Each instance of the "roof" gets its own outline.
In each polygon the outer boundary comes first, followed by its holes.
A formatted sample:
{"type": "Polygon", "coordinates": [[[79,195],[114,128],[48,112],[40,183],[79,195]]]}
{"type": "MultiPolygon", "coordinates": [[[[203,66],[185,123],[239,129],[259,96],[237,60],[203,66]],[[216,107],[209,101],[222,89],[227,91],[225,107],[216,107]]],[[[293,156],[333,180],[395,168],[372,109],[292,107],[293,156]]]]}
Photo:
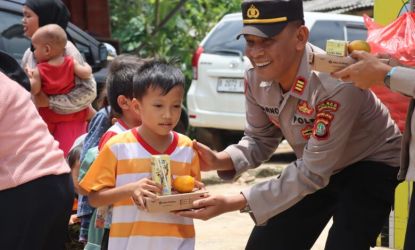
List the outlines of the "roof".
{"type": "Polygon", "coordinates": [[[372,8],[374,4],[374,0],[304,0],[303,5],[304,11],[318,11],[322,12],[343,13],[350,12],[350,11],[369,8],[372,8]]]}

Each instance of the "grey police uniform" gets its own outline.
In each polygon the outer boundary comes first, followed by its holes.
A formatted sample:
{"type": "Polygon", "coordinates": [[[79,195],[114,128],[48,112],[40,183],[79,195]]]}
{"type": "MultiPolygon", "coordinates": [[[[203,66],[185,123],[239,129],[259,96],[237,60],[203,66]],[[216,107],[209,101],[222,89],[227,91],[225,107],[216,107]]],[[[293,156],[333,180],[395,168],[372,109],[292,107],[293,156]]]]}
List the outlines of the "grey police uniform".
{"type": "MultiPolygon", "coordinates": [[[[402,141],[401,163],[401,167],[398,175],[398,179],[401,180],[415,181],[415,135],[415,115],[414,111],[415,103],[415,99],[412,99],[409,105],[406,121],[404,133],[402,141]]],[[[393,90],[412,97],[415,98],[415,85],[414,81],[415,75],[415,69],[411,69],[402,67],[397,67],[390,79],[390,88],[393,90]]],[[[410,203],[409,215],[405,240],[404,249],[415,249],[415,238],[412,236],[415,235],[415,196],[413,192],[410,203]]]]}
{"type": "Polygon", "coordinates": [[[399,157],[401,136],[398,128],[391,118],[388,111],[371,91],[358,89],[350,84],[343,84],[324,73],[319,73],[311,70],[308,60],[308,55],[312,50],[323,52],[308,43],[297,76],[297,82],[290,91],[284,94],[278,83],[265,82],[258,78],[252,69],[246,72],[246,113],[247,123],[245,131],[245,137],[236,145],[229,146],[226,150],[232,158],[237,174],[241,173],[249,168],[257,166],[270,157],[277,147],[283,136],[292,147],[298,159],[287,166],[279,177],[268,182],[258,184],[242,192],[247,199],[257,224],[261,224],[271,217],[285,210],[300,200],[305,196],[327,185],[331,176],[349,165],[359,161],[368,161],[381,162],[394,167],[399,167],[399,157]]]}
{"type": "MultiPolygon", "coordinates": [[[[409,106],[406,120],[406,124],[403,137],[402,144],[401,164],[401,168],[398,177],[401,180],[407,179],[408,180],[415,181],[415,136],[411,136],[415,134],[415,117],[414,113],[415,101],[414,99],[412,99],[409,106]]],[[[415,74],[415,69],[413,69],[402,67],[396,67],[396,69],[391,77],[390,82],[390,86],[391,90],[396,91],[409,96],[415,99],[415,86],[414,82],[415,74]]]]}

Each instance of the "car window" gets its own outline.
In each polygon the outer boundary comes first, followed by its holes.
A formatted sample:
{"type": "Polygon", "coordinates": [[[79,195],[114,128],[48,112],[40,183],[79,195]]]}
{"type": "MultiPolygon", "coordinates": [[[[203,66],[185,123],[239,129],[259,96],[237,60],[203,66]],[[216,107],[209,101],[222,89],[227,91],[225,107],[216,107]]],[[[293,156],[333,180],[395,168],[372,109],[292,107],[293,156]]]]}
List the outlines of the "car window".
{"type": "Polygon", "coordinates": [[[26,49],[30,47],[30,40],[24,36],[23,30],[23,26],[21,24],[21,16],[13,13],[7,12],[0,10],[1,21],[0,24],[0,49],[5,51],[18,60],[21,60],[26,49]]]}
{"type": "Polygon", "coordinates": [[[309,42],[318,47],[325,50],[326,44],[327,39],[344,40],[344,32],[342,23],[338,21],[328,20],[324,20],[320,21],[316,21],[312,28],[311,27],[310,33],[309,42]]]}
{"type": "Polygon", "coordinates": [[[209,37],[203,46],[204,48],[204,52],[207,53],[233,54],[237,53],[243,54],[245,47],[245,39],[241,38],[240,40],[236,39],[237,35],[241,32],[242,28],[242,22],[239,20],[232,21],[227,21],[219,23],[215,30],[209,37]]]}
{"type": "Polygon", "coordinates": [[[316,21],[314,25],[310,31],[310,36],[309,41],[313,44],[323,49],[325,49],[327,39],[343,40],[347,41],[360,40],[367,40],[367,30],[363,24],[356,23],[350,24],[350,22],[341,21],[325,20],[320,21],[316,21]]]}
{"type": "Polygon", "coordinates": [[[358,26],[357,25],[355,26],[348,25],[347,27],[346,25],[347,31],[347,41],[360,40],[366,40],[367,38],[367,30],[364,25],[358,26]]]}

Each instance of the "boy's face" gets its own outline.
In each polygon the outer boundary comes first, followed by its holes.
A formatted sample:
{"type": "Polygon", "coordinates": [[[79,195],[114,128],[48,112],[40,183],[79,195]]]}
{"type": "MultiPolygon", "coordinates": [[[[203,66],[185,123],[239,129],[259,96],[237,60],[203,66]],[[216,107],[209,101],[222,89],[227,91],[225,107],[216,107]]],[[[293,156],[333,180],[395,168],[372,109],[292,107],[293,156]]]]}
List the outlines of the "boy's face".
{"type": "Polygon", "coordinates": [[[33,37],[32,42],[33,47],[34,49],[33,53],[35,58],[37,62],[42,62],[50,60],[49,49],[46,44],[40,41],[40,39],[38,39],[35,37],[33,37]]]}
{"type": "Polygon", "coordinates": [[[181,106],[184,94],[184,89],[180,86],[176,86],[169,91],[166,95],[162,95],[162,90],[159,88],[149,88],[141,100],[137,100],[137,106],[142,122],[141,127],[149,132],[162,136],[170,134],[179,121],[181,113],[181,106]]]}

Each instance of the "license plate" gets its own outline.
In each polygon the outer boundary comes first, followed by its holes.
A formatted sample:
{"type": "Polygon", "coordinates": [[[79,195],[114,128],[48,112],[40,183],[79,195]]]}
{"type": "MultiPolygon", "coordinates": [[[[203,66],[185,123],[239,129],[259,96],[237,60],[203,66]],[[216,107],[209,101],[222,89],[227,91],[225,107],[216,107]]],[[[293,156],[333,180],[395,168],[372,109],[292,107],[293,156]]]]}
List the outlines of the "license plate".
{"type": "Polygon", "coordinates": [[[243,93],[244,91],[244,79],[239,78],[219,78],[218,80],[217,87],[217,91],[220,92],[224,92],[243,93]]]}

